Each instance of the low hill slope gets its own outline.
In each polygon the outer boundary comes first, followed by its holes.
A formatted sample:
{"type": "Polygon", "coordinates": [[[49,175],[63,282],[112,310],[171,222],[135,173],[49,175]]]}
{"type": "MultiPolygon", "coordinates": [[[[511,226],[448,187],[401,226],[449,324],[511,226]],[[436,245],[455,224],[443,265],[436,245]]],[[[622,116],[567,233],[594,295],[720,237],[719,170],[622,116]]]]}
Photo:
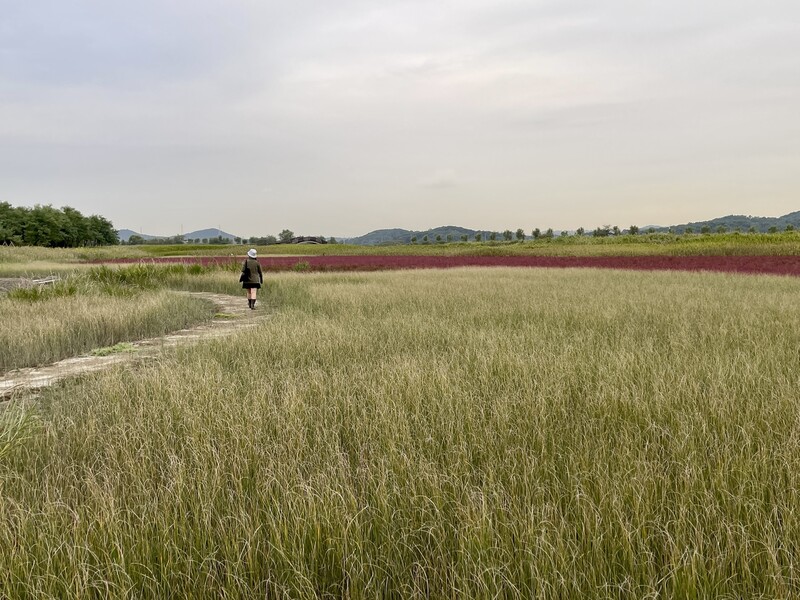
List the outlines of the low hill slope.
{"type": "Polygon", "coordinates": [[[730,231],[740,230],[746,233],[752,226],[758,232],[764,233],[769,231],[771,227],[775,227],[780,231],[784,231],[789,224],[796,229],[800,229],[800,210],[778,217],[762,217],[746,215],[729,215],[704,221],[694,222],[660,228],[659,231],[667,231],[671,229],[678,233],[682,233],[689,227],[696,233],[700,232],[704,226],[710,227],[713,232],[721,226],[730,231]]]}
{"type": "Polygon", "coordinates": [[[480,232],[485,239],[491,232],[483,230],[477,230],[449,225],[434,228],[424,231],[416,231],[396,228],[376,230],[361,236],[347,240],[349,244],[364,245],[374,245],[405,244],[410,243],[412,237],[416,237],[420,242],[427,234],[429,241],[434,241],[437,235],[441,236],[442,240],[447,240],[447,235],[451,236],[453,241],[459,241],[462,235],[467,235],[470,240],[474,240],[476,234],[480,232]]]}

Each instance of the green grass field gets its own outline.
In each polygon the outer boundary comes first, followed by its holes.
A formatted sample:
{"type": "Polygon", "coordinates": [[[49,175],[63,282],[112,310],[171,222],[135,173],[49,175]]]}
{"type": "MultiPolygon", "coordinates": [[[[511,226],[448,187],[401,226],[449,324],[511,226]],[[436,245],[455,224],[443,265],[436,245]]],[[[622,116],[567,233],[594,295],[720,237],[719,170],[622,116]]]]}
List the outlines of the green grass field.
{"type": "MultiPolygon", "coordinates": [[[[628,235],[601,238],[572,236],[521,242],[464,242],[371,246],[337,244],[315,245],[280,245],[258,246],[261,256],[278,255],[477,255],[499,256],[508,255],[567,256],[633,256],[656,255],[678,256],[697,255],[800,255],[800,232],[785,232],[774,234],[746,234],[742,233],[677,235],[661,234],[628,235]]],[[[125,258],[140,258],[174,256],[244,256],[249,246],[235,245],[153,245],[66,249],[53,249],[30,247],[0,247],[0,277],[45,274],[71,268],[78,269],[87,262],[125,258]]]]}
{"type": "MultiPolygon", "coordinates": [[[[800,512],[800,438],[797,397],[800,381],[800,280],[775,277],[575,270],[457,269],[346,275],[288,273],[270,277],[263,299],[276,311],[254,331],[165,353],[161,360],[93,375],[47,390],[38,402],[7,406],[0,429],[0,597],[165,598],[335,598],[788,598],[800,595],[800,512]]],[[[192,276],[173,274],[173,285],[235,290],[230,273],[204,272],[192,276]]]]}

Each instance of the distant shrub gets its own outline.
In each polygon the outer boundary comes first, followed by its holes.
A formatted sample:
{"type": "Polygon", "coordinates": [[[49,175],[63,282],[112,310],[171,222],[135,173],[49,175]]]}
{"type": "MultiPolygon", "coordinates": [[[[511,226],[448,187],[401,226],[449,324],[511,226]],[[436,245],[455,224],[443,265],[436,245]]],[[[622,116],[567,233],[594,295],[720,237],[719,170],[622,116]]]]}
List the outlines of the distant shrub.
{"type": "Polygon", "coordinates": [[[309,262],[305,261],[299,261],[293,265],[292,269],[297,272],[304,272],[309,270],[311,266],[309,262]]]}
{"type": "MultiPolygon", "coordinates": [[[[157,282],[163,279],[164,274],[158,272],[158,268],[154,265],[137,264],[133,266],[124,268],[112,268],[105,266],[96,267],[91,269],[88,274],[89,281],[109,285],[130,285],[145,288],[151,288],[156,286],[157,282]]],[[[169,267],[180,266],[178,265],[169,265],[169,267]]]]}
{"type": "Polygon", "coordinates": [[[107,346],[95,349],[91,351],[91,355],[101,357],[108,356],[112,354],[127,353],[131,353],[136,351],[136,348],[131,343],[121,342],[111,346],[107,346]]]}
{"type": "Polygon", "coordinates": [[[35,302],[53,298],[73,296],[77,294],[78,290],[77,284],[72,281],[59,281],[55,283],[47,285],[38,285],[31,287],[16,288],[8,292],[7,297],[12,299],[30,302],[35,302]]]}

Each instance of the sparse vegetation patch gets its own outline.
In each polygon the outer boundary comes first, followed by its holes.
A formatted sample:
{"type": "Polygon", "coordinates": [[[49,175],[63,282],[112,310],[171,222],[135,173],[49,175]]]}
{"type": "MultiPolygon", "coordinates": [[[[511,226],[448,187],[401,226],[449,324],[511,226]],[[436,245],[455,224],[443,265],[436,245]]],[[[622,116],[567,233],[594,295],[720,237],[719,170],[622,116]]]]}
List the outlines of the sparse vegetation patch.
{"type": "Polygon", "coordinates": [[[131,353],[136,351],[135,347],[133,344],[126,342],[121,342],[111,346],[93,349],[90,354],[94,356],[107,356],[112,354],[127,353],[131,353]]]}

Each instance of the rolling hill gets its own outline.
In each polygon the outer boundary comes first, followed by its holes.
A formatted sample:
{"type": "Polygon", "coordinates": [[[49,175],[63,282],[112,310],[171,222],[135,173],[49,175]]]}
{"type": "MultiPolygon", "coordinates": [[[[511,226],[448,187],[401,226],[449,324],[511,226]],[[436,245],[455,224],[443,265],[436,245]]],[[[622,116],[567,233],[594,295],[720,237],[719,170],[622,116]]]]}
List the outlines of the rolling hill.
{"type": "Polygon", "coordinates": [[[376,230],[361,236],[347,239],[347,243],[359,245],[379,245],[402,244],[410,243],[412,237],[416,237],[420,242],[426,234],[431,242],[435,241],[437,234],[445,241],[448,235],[452,236],[452,240],[456,241],[460,240],[462,235],[467,235],[470,240],[474,240],[477,233],[481,233],[485,239],[492,232],[484,230],[476,230],[455,226],[444,226],[422,231],[415,231],[403,229],[386,229],[376,230]]]}
{"type": "MultiPolygon", "coordinates": [[[[451,225],[420,231],[409,230],[400,228],[381,229],[353,238],[336,237],[342,242],[358,245],[378,245],[409,244],[414,236],[419,244],[427,234],[429,242],[435,242],[438,235],[445,242],[450,235],[452,241],[460,241],[465,234],[471,242],[479,232],[485,241],[492,230],[477,230],[451,225]]],[[[729,215],[704,221],[692,222],[677,225],[653,227],[656,231],[662,232],[673,231],[680,234],[690,227],[695,233],[699,233],[707,226],[711,231],[715,231],[721,226],[730,231],[740,230],[746,233],[752,226],[758,232],[768,232],[772,226],[783,232],[789,224],[800,231],[800,210],[778,217],[764,217],[745,215],[729,215]]],[[[184,240],[206,240],[221,237],[233,240],[238,237],[214,227],[185,233],[184,240]]],[[[120,241],[127,242],[132,235],[140,235],[144,240],[165,239],[168,236],[155,236],[139,233],[129,229],[120,229],[118,233],[120,241]]],[[[640,231],[645,231],[652,226],[640,227],[640,231]]],[[[528,229],[526,237],[531,235],[528,229]]],[[[500,232],[496,232],[500,240],[500,232]]],[[[553,232],[558,235],[559,231],[553,232]]]]}
{"type": "Polygon", "coordinates": [[[778,217],[762,217],[746,215],[730,215],[703,221],[686,223],[669,227],[661,227],[656,229],[661,232],[672,230],[678,233],[683,233],[687,228],[691,228],[695,233],[699,233],[706,226],[714,231],[721,226],[730,231],[735,231],[739,229],[744,232],[748,231],[753,226],[757,232],[767,233],[771,227],[775,227],[780,231],[784,231],[787,225],[791,225],[796,229],[800,229],[800,210],[778,217]]]}
{"type": "MultiPolygon", "coordinates": [[[[216,228],[209,228],[186,233],[183,237],[185,240],[204,239],[208,239],[221,237],[233,240],[238,236],[228,233],[216,228]]],[[[173,236],[157,236],[141,233],[128,229],[117,230],[119,241],[127,243],[131,236],[135,235],[139,236],[145,240],[166,239],[173,236]]]]}

